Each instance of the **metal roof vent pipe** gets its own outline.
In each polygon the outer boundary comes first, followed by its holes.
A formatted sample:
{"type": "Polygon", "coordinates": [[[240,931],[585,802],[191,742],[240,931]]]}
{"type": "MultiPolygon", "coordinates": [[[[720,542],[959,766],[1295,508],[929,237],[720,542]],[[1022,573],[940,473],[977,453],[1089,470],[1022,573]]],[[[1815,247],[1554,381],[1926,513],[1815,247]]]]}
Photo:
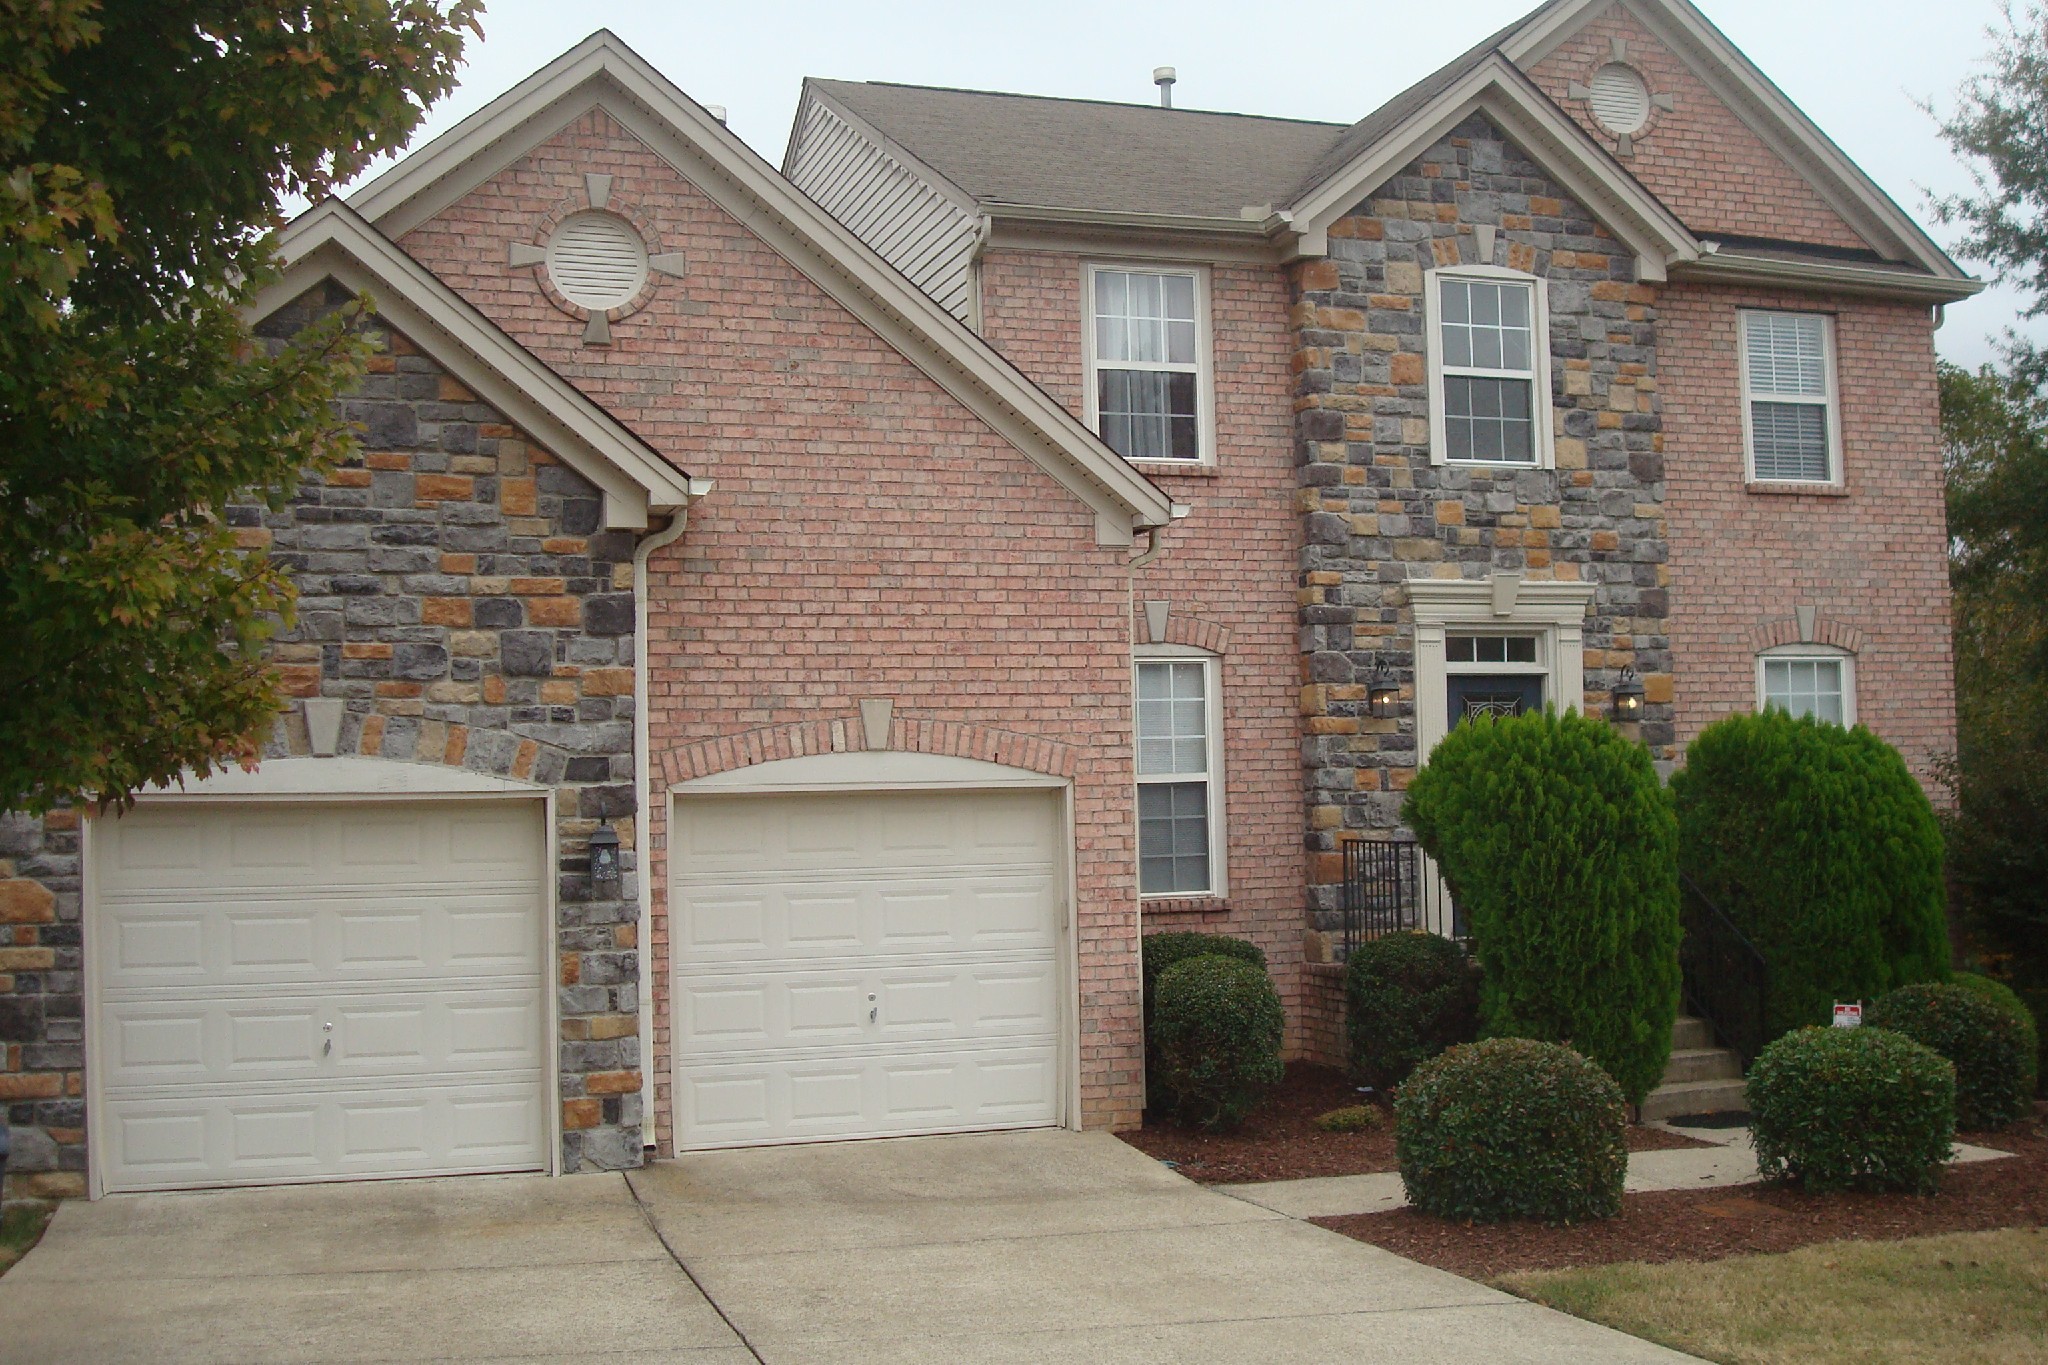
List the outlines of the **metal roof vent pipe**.
{"type": "Polygon", "coordinates": [[[1168,65],[1154,68],[1152,75],[1153,81],[1159,90],[1159,101],[1162,108],[1172,108],[1172,87],[1177,81],[1176,69],[1168,65]]]}

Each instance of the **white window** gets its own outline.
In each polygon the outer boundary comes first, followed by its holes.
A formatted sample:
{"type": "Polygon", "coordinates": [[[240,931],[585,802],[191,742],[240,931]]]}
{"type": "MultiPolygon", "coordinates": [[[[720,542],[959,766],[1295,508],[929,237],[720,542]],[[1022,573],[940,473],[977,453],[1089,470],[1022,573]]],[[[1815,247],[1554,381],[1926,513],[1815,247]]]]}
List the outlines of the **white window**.
{"type": "Polygon", "coordinates": [[[1129,460],[1199,462],[1211,460],[1211,403],[1206,375],[1208,343],[1204,279],[1199,271],[1093,266],[1086,271],[1089,319],[1087,331],[1088,415],[1107,445],[1129,460]]]}
{"type": "Polygon", "coordinates": [[[1843,725],[1855,724],[1854,670],[1852,657],[1808,645],[1764,652],[1758,659],[1758,691],[1760,707],[1776,707],[1796,716],[1812,716],[1822,721],[1843,725]]]}
{"type": "Polygon", "coordinates": [[[1432,459],[1436,462],[1543,467],[1552,465],[1547,307],[1542,284],[1536,277],[1495,267],[1475,266],[1430,271],[1425,285],[1429,327],[1432,459]]]}
{"type": "Polygon", "coordinates": [[[1833,354],[1832,319],[1822,314],[1747,311],[1740,314],[1743,338],[1741,353],[1745,429],[1751,480],[1761,482],[1834,483],[1840,480],[1840,438],[1833,354]]]}
{"type": "Polygon", "coordinates": [[[1218,659],[1198,651],[1155,647],[1136,662],[1136,762],[1141,896],[1223,895],[1222,854],[1222,781],[1220,772],[1218,659]]]}

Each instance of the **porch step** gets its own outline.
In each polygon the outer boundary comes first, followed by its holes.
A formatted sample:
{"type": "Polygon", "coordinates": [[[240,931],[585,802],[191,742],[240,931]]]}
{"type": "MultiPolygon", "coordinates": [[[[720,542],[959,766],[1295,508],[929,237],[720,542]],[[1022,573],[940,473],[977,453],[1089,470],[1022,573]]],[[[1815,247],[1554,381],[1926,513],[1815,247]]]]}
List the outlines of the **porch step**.
{"type": "Polygon", "coordinates": [[[1690,1050],[1710,1048],[1715,1044],[1712,1028],[1704,1019],[1681,1015],[1675,1019],[1673,1028],[1674,1050],[1690,1050]]]}
{"type": "Polygon", "coordinates": [[[1661,1082],[1664,1086],[1716,1080],[1742,1080],[1742,1070],[1739,1057],[1729,1049],[1710,1047],[1674,1049],[1661,1082]]]}
{"type": "Polygon", "coordinates": [[[1746,1110],[1746,1085],[1741,1079],[1717,1079],[1659,1086],[1644,1098],[1641,1108],[1641,1119],[1646,1122],[1686,1115],[1746,1110]]]}

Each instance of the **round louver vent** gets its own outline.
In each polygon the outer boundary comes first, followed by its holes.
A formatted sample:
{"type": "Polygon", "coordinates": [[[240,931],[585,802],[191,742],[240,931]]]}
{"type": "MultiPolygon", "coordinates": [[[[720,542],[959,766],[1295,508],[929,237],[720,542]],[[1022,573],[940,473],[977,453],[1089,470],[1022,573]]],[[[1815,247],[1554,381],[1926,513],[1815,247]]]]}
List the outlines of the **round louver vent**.
{"type": "Polygon", "coordinates": [[[1651,108],[1649,91],[1643,79],[1634,68],[1620,63],[1610,63],[1600,68],[1591,79],[1589,103],[1595,119],[1610,132],[1619,135],[1631,135],[1641,130],[1648,120],[1651,108]]]}
{"type": "Polygon", "coordinates": [[[561,222],[552,235],[546,248],[546,263],[550,279],[562,296],[580,306],[597,312],[630,303],[646,282],[649,270],[647,248],[634,226],[616,215],[600,211],[573,214],[561,222]]]}

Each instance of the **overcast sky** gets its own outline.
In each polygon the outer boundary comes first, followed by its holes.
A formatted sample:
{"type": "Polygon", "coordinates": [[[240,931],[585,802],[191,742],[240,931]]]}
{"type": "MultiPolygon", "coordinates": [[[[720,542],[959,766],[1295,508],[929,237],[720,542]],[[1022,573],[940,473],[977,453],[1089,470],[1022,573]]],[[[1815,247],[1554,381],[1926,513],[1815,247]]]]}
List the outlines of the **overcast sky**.
{"type": "MultiPolygon", "coordinates": [[[[1177,105],[1347,123],[1533,6],[1535,0],[1467,0],[1460,5],[1364,3],[1316,12],[1314,22],[1289,21],[1248,0],[1036,0],[1001,6],[930,0],[685,4],[669,0],[489,0],[483,42],[471,42],[462,88],[432,111],[425,137],[471,113],[598,27],[610,28],[701,103],[726,105],[732,127],[771,163],[780,163],[803,76],[883,80],[1137,102],[1154,99],[1149,72],[1159,64],[1178,68],[1177,105]]],[[[1700,0],[1703,10],[1909,213],[1931,226],[1925,193],[1966,189],[1970,182],[1917,102],[1945,109],[1988,48],[1985,28],[1998,16],[1997,0],[1700,0]]],[[[1943,355],[1969,365],[1989,357],[1988,339],[2016,321],[2017,296],[1997,288],[1951,310],[1939,340],[1943,355]]]]}

